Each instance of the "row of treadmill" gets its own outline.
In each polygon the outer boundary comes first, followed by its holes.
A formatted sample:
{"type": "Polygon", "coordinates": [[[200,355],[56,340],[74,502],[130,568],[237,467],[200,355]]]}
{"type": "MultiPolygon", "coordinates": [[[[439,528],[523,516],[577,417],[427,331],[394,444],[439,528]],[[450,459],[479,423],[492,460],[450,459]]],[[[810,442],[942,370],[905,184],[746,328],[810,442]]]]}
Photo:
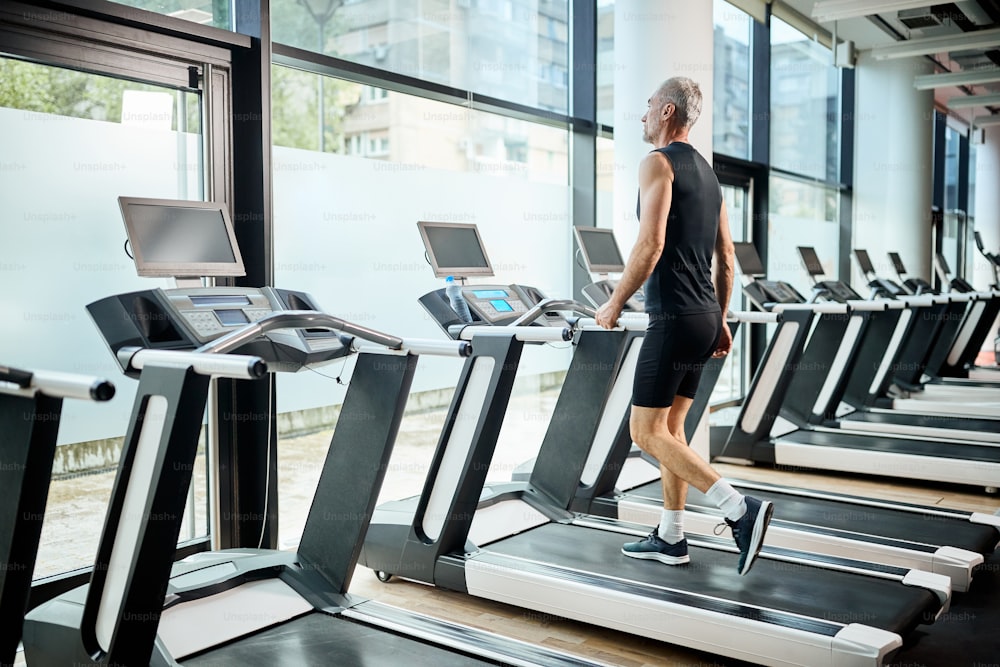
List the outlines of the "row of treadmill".
{"type": "MultiPolygon", "coordinates": [[[[621,543],[646,535],[659,519],[662,499],[657,465],[634,447],[627,431],[632,379],[646,324],[642,312],[627,312],[612,331],[596,326],[593,311],[615,286],[605,275],[623,263],[609,230],[575,229],[582,257],[599,279],[583,291],[591,303],[548,298],[534,286],[485,283],[494,273],[476,225],[422,221],[417,227],[435,276],[461,276],[462,308],[451,289],[431,290],[418,301],[445,334],[434,340],[407,338],[373,330],[320,310],[312,296],[288,289],[213,286],[192,276],[238,276],[242,266],[227,210],[220,204],[125,198],[119,200],[140,275],[175,275],[179,286],[113,295],[86,307],[123,373],[139,382],[90,583],[26,611],[63,399],[109,400],[115,384],[105,379],[0,367],[0,451],[5,493],[0,510],[0,629],[0,664],[13,662],[20,641],[27,665],[577,665],[600,664],[461,624],[439,620],[348,593],[355,566],[362,563],[385,581],[393,576],[748,662],[771,665],[881,665],[949,610],[953,592],[971,590],[978,570],[1000,544],[1000,514],[971,513],[733,479],[734,485],[775,502],[775,515],[752,575],[739,577],[733,540],[712,533],[722,516],[691,489],[684,519],[692,564],[673,568],[623,556],[621,543]],[[272,374],[312,368],[354,356],[351,377],[299,545],[294,551],[245,548],[203,552],[174,561],[205,412],[216,381],[273,382],[272,374]],[[412,498],[377,504],[420,355],[458,356],[462,366],[422,491],[412,498]],[[537,455],[504,483],[486,482],[525,346],[573,347],[571,360],[537,455]],[[219,251],[191,253],[191,225],[199,227],[198,245],[219,251]]],[[[972,368],[959,358],[996,319],[1000,293],[886,294],[890,281],[871,277],[880,297],[863,300],[845,285],[820,280],[811,303],[787,284],[766,281],[752,245],[738,245],[746,294],[760,309],[729,314],[729,327],[764,326],[775,329],[735,424],[711,443],[713,458],[952,482],[988,488],[1000,485],[1000,384],[954,377],[972,368]]],[[[711,360],[685,426],[692,440],[725,360],[711,360]]],[[[629,309],[642,310],[641,292],[629,309]]]]}

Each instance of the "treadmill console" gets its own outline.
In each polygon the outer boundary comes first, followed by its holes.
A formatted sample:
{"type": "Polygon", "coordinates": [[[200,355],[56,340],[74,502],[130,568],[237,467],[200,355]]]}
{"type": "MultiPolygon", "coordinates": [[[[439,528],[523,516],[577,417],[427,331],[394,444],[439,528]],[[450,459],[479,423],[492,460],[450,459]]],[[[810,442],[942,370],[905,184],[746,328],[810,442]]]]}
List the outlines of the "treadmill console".
{"type": "MultiPolygon", "coordinates": [[[[450,326],[465,324],[495,326],[510,325],[523,315],[530,309],[546,298],[544,294],[536,288],[527,285],[478,284],[462,286],[462,294],[472,316],[472,322],[464,322],[452,306],[444,288],[432,291],[419,298],[420,303],[444,331],[450,335],[450,326]]],[[[552,311],[541,314],[531,325],[535,326],[569,327],[569,324],[559,312],[552,311]]]]}
{"type": "MultiPolygon", "coordinates": [[[[594,307],[599,308],[607,302],[610,298],[619,281],[614,279],[605,279],[589,284],[582,288],[582,293],[594,307]]],[[[624,308],[624,312],[645,312],[645,302],[644,291],[641,286],[633,296],[627,300],[624,308]]]]}
{"type": "Polygon", "coordinates": [[[855,292],[849,285],[842,281],[834,281],[821,281],[815,284],[815,288],[821,290],[821,294],[836,302],[843,303],[852,300],[862,300],[862,297],[855,292]]]}
{"type": "MultiPolygon", "coordinates": [[[[193,287],[170,289],[154,289],[111,296],[88,304],[87,309],[116,360],[118,350],[123,347],[137,347],[151,349],[192,350],[281,310],[320,310],[313,299],[305,293],[271,288],[227,287],[193,287]]],[[[339,358],[349,353],[350,337],[325,329],[286,329],[271,332],[264,337],[250,341],[236,353],[261,355],[275,370],[297,372],[306,364],[314,364],[339,358]]]]}
{"type": "Polygon", "coordinates": [[[528,310],[529,306],[514,285],[477,285],[462,287],[462,294],[474,318],[491,325],[505,325],[515,320],[528,310]]]}
{"type": "Polygon", "coordinates": [[[784,282],[767,280],[758,278],[743,287],[744,294],[761,310],[768,310],[771,305],[778,303],[786,304],[803,303],[807,301],[794,287],[784,282]]]}

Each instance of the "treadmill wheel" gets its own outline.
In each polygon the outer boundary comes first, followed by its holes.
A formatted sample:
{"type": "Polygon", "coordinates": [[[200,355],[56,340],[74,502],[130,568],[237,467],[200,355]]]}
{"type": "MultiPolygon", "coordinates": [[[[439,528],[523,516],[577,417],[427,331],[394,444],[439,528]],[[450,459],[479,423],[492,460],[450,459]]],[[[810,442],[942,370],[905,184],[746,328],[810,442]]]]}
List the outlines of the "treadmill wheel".
{"type": "Polygon", "coordinates": [[[384,571],[376,570],[375,575],[381,582],[386,583],[392,578],[392,574],[384,571]]]}

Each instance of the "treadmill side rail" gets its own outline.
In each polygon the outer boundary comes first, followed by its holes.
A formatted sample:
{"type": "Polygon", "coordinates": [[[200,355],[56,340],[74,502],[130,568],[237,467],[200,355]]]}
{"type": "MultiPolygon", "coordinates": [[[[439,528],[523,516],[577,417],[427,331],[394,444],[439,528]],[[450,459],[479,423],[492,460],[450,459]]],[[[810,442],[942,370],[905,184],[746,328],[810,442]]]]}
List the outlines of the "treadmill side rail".
{"type": "Polygon", "coordinates": [[[759,664],[784,666],[873,667],[881,666],[888,655],[902,646],[902,638],[894,633],[868,626],[802,618],[802,627],[765,622],[739,615],[721,614],[709,610],[660,599],[642,599],[640,605],[634,596],[572,578],[551,578],[517,568],[471,558],[465,563],[468,592],[475,596],[576,620],[759,664]]]}
{"type": "Polygon", "coordinates": [[[911,570],[901,579],[904,585],[924,588],[934,593],[940,601],[941,605],[934,619],[939,618],[943,613],[947,612],[950,606],[951,596],[951,588],[950,579],[943,575],[919,570],[911,570]]]}
{"type": "Polygon", "coordinates": [[[898,635],[876,628],[859,624],[849,624],[834,637],[830,664],[840,667],[850,667],[873,664],[881,665],[886,661],[890,654],[902,647],[902,640],[898,635]]]}
{"type": "Polygon", "coordinates": [[[995,526],[1000,531],[1000,508],[993,515],[977,512],[971,513],[970,522],[980,524],[995,526]]]}

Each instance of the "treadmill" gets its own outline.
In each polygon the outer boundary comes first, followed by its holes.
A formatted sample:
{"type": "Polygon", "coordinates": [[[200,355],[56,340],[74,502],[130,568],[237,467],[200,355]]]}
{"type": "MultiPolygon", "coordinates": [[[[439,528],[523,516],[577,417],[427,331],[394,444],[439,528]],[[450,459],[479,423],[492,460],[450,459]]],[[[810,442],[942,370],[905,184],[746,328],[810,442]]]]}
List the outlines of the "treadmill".
{"type": "MultiPolygon", "coordinates": [[[[570,462],[585,459],[591,442],[581,437],[566,441],[556,460],[538,457],[528,483],[484,484],[505,414],[524,341],[520,340],[552,306],[542,301],[517,318],[519,326],[479,324],[453,327],[454,315],[436,318],[444,332],[473,341],[473,355],[466,360],[422,493],[417,497],[385,503],[376,508],[359,561],[387,579],[393,575],[718,654],[765,664],[882,664],[916,625],[929,620],[946,605],[950,582],[940,575],[780,549],[764,549],[751,574],[740,578],[735,568],[736,548],[730,539],[714,537],[689,539],[693,566],[671,568],[622,556],[621,543],[649,532],[644,526],[597,517],[581,517],[563,508],[551,495],[579,473],[570,462]]],[[[572,323],[579,340],[551,422],[565,424],[581,412],[566,396],[596,385],[586,382],[589,376],[616,372],[621,347],[613,345],[594,355],[580,353],[597,350],[583,341],[610,332],[591,329],[586,317],[572,323]]],[[[467,249],[466,256],[485,256],[485,252],[467,249]]],[[[594,425],[595,414],[580,416],[594,425]]]]}
{"type": "MultiPolygon", "coordinates": [[[[732,479],[728,480],[740,491],[773,501],[776,511],[768,532],[768,545],[927,570],[949,576],[954,590],[967,591],[978,567],[1000,542],[1000,516],[948,510],[732,479]]],[[[635,354],[626,353],[625,360],[603,396],[586,405],[576,401],[580,413],[600,415],[584,464],[567,464],[581,470],[576,487],[556,494],[569,510],[656,526],[662,506],[662,491],[657,463],[632,445],[621,416],[627,413],[635,354]]],[[[709,399],[726,360],[713,358],[707,362],[697,394],[684,426],[690,443],[694,434],[708,408],[709,399]]],[[[719,513],[697,490],[689,489],[685,527],[688,533],[711,534],[719,520],[719,513]]],[[[551,428],[545,437],[539,459],[566,451],[565,440],[588,437],[585,429],[575,434],[567,427],[551,428]]],[[[742,324],[780,321],[776,313],[729,313],[729,325],[733,332],[742,324]]],[[[584,422],[579,418],[569,423],[572,428],[584,422]]]]}
{"type": "Polygon", "coordinates": [[[21,638],[23,618],[27,609],[49,489],[63,401],[69,399],[103,402],[114,397],[115,387],[111,382],[102,378],[42,370],[31,370],[0,365],[0,463],[0,484],[4,497],[0,507],[0,607],[0,665],[13,665],[21,638]]]}
{"type": "MultiPolygon", "coordinates": [[[[135,402],[90,583],[32,609],[25,620],[24,647],[29,665],[266,665],[283,664],[400,665],[576,665],[585,662],[558,652],[360,598],[347,592],[370,515],[376,502],[420,354],[469,355],[468,342],[404,340],[302,306],[314,303],[308,294],[268,288],[181,286],[111,296],[88,305],[88,311],[125,374],[139,379],[135,402]],[[196,554],[174,564],[173,559],[197,452],[203,416],[213,377],[257,381],[276,368],[290,373],[356,355],[356,362],[297,552],[244,548],[196,554]]],[[[123,202],[123,211],[140,273],[155,269],[139,262],[171,260],[171,270],[186,278],[203,269],[186,252],[219,257],[229,273],[242,271],[226,209],[218,204],[143,200],[123,202]],[[187,235],[192,216],[206,229],[194,249],[174,234],[187,235]],[[205,252],[232,242],[229,252],[205,252]],[[148,244],[161,243],[157,253],[148,244]]],[[[263,416],[258,427],[270,431],[274,426],[263,416]]]]}
{"type": "MultiPolygon", "coordinates": [[[[919,317],[914,317],[895,332],[890,344],[893,371],[874,393],[873,400],[896,407],[906,407],[911,401],[916,408],[940,414],[975,414],[989,417],[1000,414],[1000,383],[972,380],[966,378],[934,377],[938,370],[949,358],[955,359],[960,349],[969,345],[980,345],[991,324],[983,324],[983,318],[996,313],[999,308],[995,294],[967,291],[972,287],[963,281],[956,281],[951,284],[962,288],[934,298],[934,304],[922,308],[919,317]],[[902,345],[899,336],[900,332],[904,337],[902,345]],[[923,401],[936,403],[932,407],[923,401]]],[[[904,284],[921,294],[937,294],[930,284],[920,278],[908,278],[904,284]]],[[[899,275],[905,275],[906,269],[897,253],[888,253],[899,275]]]]}
{"type": "MultiPolygon", "coordinates": [[[[888,367],[881,353],[873,346],[866,348],[855,338],[852,345],[840,345],[840,337],[829,327],[813,330],[811,326],[816,308],[780,304],[773,307],[782,317],[729,436],[717,455],[732,461],[751,462],[948,482],[995,489],[1000,478],[1000,448],[988,442],[888,434],[851,432],[814,423],[811,416],[817,408],[822,410],[832,385],[824,383],[841,364],[867,372],[888,367]],[[842,358],[831,363],[816,360],[818,354],[825,360],[832,354],[848,356],[852,350],[858,352],[850,365],[842,358]],[[819,334],[823,331],[831,332],[832,343],[819,334]],[[864,359],[866,354],[873,354],[878,361],[864,359]]],[[[892,303],[857,302],[848,304],[816,304],[825,313],[819,324],[838,318],[840,327],[850,325],[850,312],[857,309],[878,317],[892,312],[879,310],[892,303]]],[[[851,375],[850,382],[857,383],[859,372],[851,375]]],[[[864,329],[872,340],[873,325],[864,329]]]]}
{"type": "MultiPolygon", "coordinates": [[[[1000,288],[993,287],[988,291],[977,291],[974,286],[963,279],[952,276],[946,260],[941,253],[936,253],[935,265],[941,277],[942,283],[950,285],[952,291],[963,293],[977,293],[977,299],[970,304],[967,317],[955,331],[946,354],[929,361],[925,370],[931,383],[964,384],[987,381],[995,383],[1000,382],[1000,373],[995,368],[975,368],[975,361],[1000,312],[1000,288]]],[[[979,233],[976,231],[977,246],[996,272],[998,267],[994,260],[1000,262],[1000,258],[985,251],[979,233]]]]}
{"type": "MultiPolygon", "coordinates": [[[[964,416],[957,414],[930,414],[912,402],[908,408],[896,407],[895,399],[878,399],[879,388],[887,382],[901,382],[898,377],[880,379],[873,369],[870,373],[852,371],[857,377],[840,378],[837,374],[845,372],[846,359],[841,358],[833,367],[820,393],[826,399],[816,405],[811,418],[815,423],[846,426],[855,430],[885,431],[915,435],[941,435],[945,437],[1000,443],[1000,412],[994,416],[964,416]]],[[[856,348],[850,355],[863,354],[865,358],[860,364],[861,370],[877,368],[887,374],[890,368],[897,368],[897,374],[906,371],[904,383],[912,387],[914,371],[920,376],[923,363],[899,356],[886,367],[884,358],[879,359],[878,340],[901,340],[892,327],[898,327],[899,312],[876,313],[866,319],[848,323],[845,328],[836,329],[828,334],[829,341],[839,341],[839,345],[865,347],[864,352],[856,348]],[[877,332],[871,336],[864,329],[871,325],[877,332]]],[[[854,250],[861,270],[873,276],[874,269],[866,251],[854,250]]],[[[965,320],[944,320],[945,325],[951,325],[952,335],[960,327],[965,330],[965,320]]],[[[948,348],[940,345],[931,353],[930,358],[944,356],[937,353],[948,348]]],[[[816,393],[807,389],[807,397],[816,398],[816,393]]],[[[909,348],[918,348],[923,345],[919,341],[909,348]]],[[[970,305],[975,308],[983,302],[977,301],[970,305]]]]}
{"type": "MultiPolygon", "coordinates": [[[[813,425],[846,430],[988,442],[1000,444],[1000,418],[930,415],[898,409],[885,409],[872,406],[858,391],[858,381],[851,383],[849,377],[855,360],[864,346],[867,353],[878,354],[877,337],[867,336],[867,326],[898,326],[898,309],[888,313],[880,308],[865,310],[861,302],[852,301],[851,311],[844,318],[820,313],[814,326],[800,366],[806,369],[827,368],[827,373],[800,373],[793,380],[787,397],[793,409],[813,425]]],[[[876,278],[872,279],[873,295],[895,292],[900,289],[897,284],[876,278]]],[[[855,257],[866,276],[875,274],[867,252],[855,250],[855,257]]],[[[902,360],[893,363],[889,368],[904,369],[910,365],[902,360]]],[[[875,367],[874,358],[861,364],[863,368],[875,367]]],[[[873,374],[863,376],[861,382],[868,381],[871,387],[873,374]]],[[[804,257],[810,254],[811,248],[799,248],[804,257]]],[[[899,305],[894,301],[884,302],[887,309],[899,305]]]]}

